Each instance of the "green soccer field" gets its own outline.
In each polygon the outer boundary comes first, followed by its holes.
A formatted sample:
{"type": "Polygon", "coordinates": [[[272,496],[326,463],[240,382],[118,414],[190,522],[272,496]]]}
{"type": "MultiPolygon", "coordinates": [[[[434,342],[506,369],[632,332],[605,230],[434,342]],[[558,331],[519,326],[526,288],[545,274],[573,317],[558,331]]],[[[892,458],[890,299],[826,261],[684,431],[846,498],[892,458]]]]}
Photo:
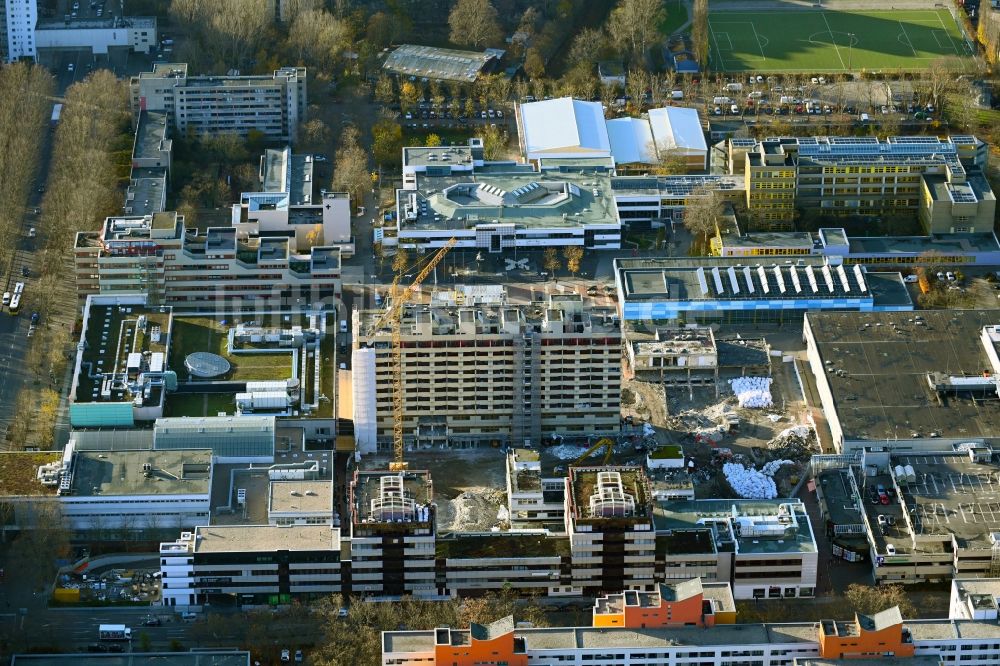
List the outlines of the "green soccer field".
{"type": "Polygon", "coordinates": [[[738,72],[813,72],[919,70],[928,67],[934,60],[946,56],[965,56],[970,55],[960,30],[948,10],[924,10],[853,12],[823,11],[726,12],[709,14],[710,64],[715,71],[738,72]]]}

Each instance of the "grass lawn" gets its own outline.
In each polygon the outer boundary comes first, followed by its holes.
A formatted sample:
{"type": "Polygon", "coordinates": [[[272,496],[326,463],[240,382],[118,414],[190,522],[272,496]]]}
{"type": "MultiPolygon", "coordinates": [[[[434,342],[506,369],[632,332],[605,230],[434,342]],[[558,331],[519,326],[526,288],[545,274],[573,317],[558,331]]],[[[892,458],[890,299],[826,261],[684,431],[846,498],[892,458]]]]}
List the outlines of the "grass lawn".
{"type": "Polygon", "coordinates": [[[166,417],[189,416],[193,417],[208,416],[215,416],[220,412],[231,414],[235,413],[235,405],[234,394],[228,393],[184,394],[170,393],[167,398],[164,411],[166,417]]]}
{"type": "Polygon", "coordinates": [[[688,19],[687,11],[682,0],[664,0],[664,5],[666,12],[666,19],[662,21],[658,27],[662,36],[669,36],[678,30],[688,19]]]}
{"type": "Polygon", "coordinates": [[[857,12],[821,11],[771,11],[714,13],[709,16],[711,65],[716,70],[734,72],[811,72],[918,70],[928,67],[934,60],[944,56],[967,56],[967,48],[957,24],[946,9],[857,12]]]}
{"type": "Polygon", "coordinates": [[[170,367],[176,370],[181,381],[189,379],[184,364],[184,359],[190,354],[197,351],[205,351],[217,354],[227,359],[233,367],[224,379],[239,381],[270,380],[282,380],[291,376],[292,364],[290,353],[257,354],[240,354],[228,355],[226,349],[226,334],[231,320],[224,326],[219,319],[204,317],[187,317],[174,319],[169,361],[170,367]]]}

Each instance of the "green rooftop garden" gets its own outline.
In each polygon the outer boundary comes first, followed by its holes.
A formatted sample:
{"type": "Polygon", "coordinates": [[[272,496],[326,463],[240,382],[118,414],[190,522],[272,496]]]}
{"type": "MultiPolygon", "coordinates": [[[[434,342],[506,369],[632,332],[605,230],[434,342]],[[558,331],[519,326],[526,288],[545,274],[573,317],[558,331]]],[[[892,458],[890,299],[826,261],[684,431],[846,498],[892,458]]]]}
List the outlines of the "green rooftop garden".
{"type": "Polygon", "coordinates": [[[237,322],[228,318],[192,317],[175,318],[169,356],[169,367],[177,372],[179,380],[184,381],[190,379],[183,362],[190,353],[201,351],[214,353],[227,359],[232,365],[230,372],[220,379],[235,381],[256,381],[281,380],[289,378],[292,373],[292,365],[291,354],[286,352],[251,354],[235,354],[231,355],[227,353],[227,336],[229,328],[237,322]]]}
{"type": "Polygon", "coordinates": [[[650,457],[655,460],[674,459],[683,458],[683,451],[679,445],[664,445],[659,448],[650,454],[650,457]]]}
{"type": "Polygon", "coordinates": [[[570,544],[568,538],[558,537],[549,537],[542,535],[506,535],[502,533],[485,537],[481,536],[447,539],[439,539],[436,543],[436,557],[443,559],[451,558],[550,557],[570,556],[570,544]]]}

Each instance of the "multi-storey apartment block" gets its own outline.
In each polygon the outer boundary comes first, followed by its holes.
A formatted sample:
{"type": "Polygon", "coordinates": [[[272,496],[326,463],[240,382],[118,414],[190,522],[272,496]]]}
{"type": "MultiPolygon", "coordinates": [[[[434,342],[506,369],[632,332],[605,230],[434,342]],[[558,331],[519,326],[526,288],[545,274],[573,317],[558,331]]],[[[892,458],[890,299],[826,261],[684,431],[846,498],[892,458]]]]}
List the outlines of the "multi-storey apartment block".
{"type": "Polygon", "coordinates": [[[166,112],[174,128],[183,133],[190,131],[199,134],[235,133],[245,137],[252,131],[260,132],[269,138],[287,141],[293,140],[300,123],[305,120],[307,104],[306,89],[306,69],[302,67],[287,67],[276,70],[271,76],[189,76],[185,63],[164,63],[154,65],[153,70],[131,78],[131,103],[134,114],[144,110],[166,112]]]}
{"type": "MultiPolygon", "coordinates": [[[[547,302],[521,306],[439,308],[424,305],[406,306],[402,316],[402,388],[404,395],[404,437],[410,446],[460,446],[535,442],[553,434],[592,435],[618,432],[620,421],[620,329],[613,309],[584,306],[581,296],[553,294],[547,302]]],[[[380,311],[367,311],[354,314],[355,346],[353,354],[355,429],[359,450],[368,453],[390,445],[392,434],[392,398],[393,382],[390,329],[377,327],[380,311]]]]}
{"type": "Polygon", "coordinates": [[[36,48],[34,31],[38,18],[37,0],[1,0],[0,5],[0,62],[13,62],[23,58],[34,58],[36,54],[36,48]]]}
{"type": "Polygon", "coordinates": [[[303,253],[298,252],[295,238],[283,236],[252,236],[235,228],[211,228],[203,232],[186,229],[183,216],[173,212],[160,212],[152,215],[108,218],[100,232],[78,232],[74,249],[78,294],[82,297],[92,294],[148,293],[151,303],[176,305],[188,309],[210,309],[222,306],[231,309],[305,309],[319,303],[332,303],[341,296],[340,248],[316,246],[303,253]]]}
{"type": "Polygon", "coordinates": [[[427,595],[435,593],[435,507],[431,501],[433,496],[430,473],[420,471],[393,472],[383,471],[366,472],[356,471],[349,488],[350,530],[351,587],[355,592],[369,596],[427,595]]]}
{"type": "Polygon", "coordinates": [[[617,592],[628,589],[651,589],[654,582],[656,547],[652,494],[648,480],[641,469],[628,467],[570,467],[565,489],[565,529],[570,538],[572,557],[572,575],[574,586],[589,592],[617,592]]]}
{"type": "Polygon", "coordinates": [[[247,605],[282,604],[297,599],[317,598],[341,591],[341,530],[324,525],[245,526],[218,525],[196,528],[194,532],[183,532],[175,542],[160,544],[160,569],[162,576],[162,606],[199,606],[211,603],[215,595],[225,595],[247,605]]]}
{"type": "Polygon", "coordinates": [[[733,159],[744,158],[746,205],[760,228],[789,228],[797,208],[829,215],[864,215],[917,214],[927,233],[971,233],[992,231],[996,203],[995,196],[982,173],[987,161],[987,146],[974,136],[929,137],[925,136],[899,136],[881,140],[875,137],[788,137],[763,139],[750,148],[730,149],[733,159]]]}

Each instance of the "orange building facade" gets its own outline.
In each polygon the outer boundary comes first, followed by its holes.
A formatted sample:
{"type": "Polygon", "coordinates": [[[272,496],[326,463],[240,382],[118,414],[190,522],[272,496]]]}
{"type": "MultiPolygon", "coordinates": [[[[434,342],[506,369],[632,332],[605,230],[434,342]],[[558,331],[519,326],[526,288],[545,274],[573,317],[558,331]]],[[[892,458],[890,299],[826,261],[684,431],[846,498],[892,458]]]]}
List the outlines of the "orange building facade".
{"type": "Polygon", "coordinates": [[[857,614],[854,622],[839,622],[828,620],[820,622],[819,631],[820,657],[834,659],[868,658],[875,657],[913,657],[915,648],[911,636],[905,627],[898,607],[894,607],[873,615],[857,614]]]}
{"type": "Polygon", "coordinates": [[[734,624],[736,618],[733,597],[728,583],[703,584],[699,577],[688,580],[661,584],[655,592],[642,592],[631,590],[597,599],[593,611],[593,627],[658,628],[673,626],[690,626],[709,627],[719,624],[734,624]]]}
{"type": "Polygon", "coordinates": [[[528,660],[523,641],[515,636],[513,618],[508,617],[488,625],[471,624],[469,632],[456,631],[446,628],[438,628],[435,634],[434,663],[441,666],[527,666],[528,660]]]}

